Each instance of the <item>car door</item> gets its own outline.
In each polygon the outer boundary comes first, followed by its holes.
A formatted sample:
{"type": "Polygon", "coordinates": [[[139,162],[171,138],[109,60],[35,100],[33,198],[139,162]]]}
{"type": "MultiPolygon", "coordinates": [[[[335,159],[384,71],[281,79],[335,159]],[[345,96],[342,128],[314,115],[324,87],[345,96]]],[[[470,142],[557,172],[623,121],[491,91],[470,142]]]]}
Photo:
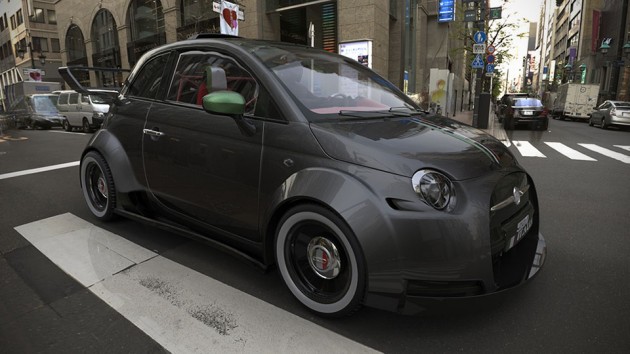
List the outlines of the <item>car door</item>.
{"type": "Polygon", "coordinates": [[[71,92],[68,97],[67,114],[67,118],[71,126],[82,126],[82,114],[80,110],[79,99],[79,93],[75,92],[71,92]]]}
{"type": "Polygon", "coordinates": [[[250,73],[230,56],[214,52],[189,51],[178,54],[170,87],[164,101],[153,103],[146,120],[143,141],[143,156],[146,180],[151,193],[159,202],[165,211],[188,220],[253,239],[258,239],[258,199],[264,122],[251,115],[247,118],[255,128],[255,133],[249,135],[242,132],[232,117],[207,113],[197,103],[197,94],[202,88],[203,74],[208,66],[213,66],[213,80],[219,83],[210,85],[209,91],[226,89],[240,92],[248,102],[255,102],[259,85],[250,73]],[[224,72],[225,76],[221,77],[217,73],[224,72]]]}
{"type": "Polygon", "coordinates": [[[597,108],[592,114],[592,121],[597,124],[601,124],[602,120],[605,119],[605,118],[608,113],[608,112],[612,105],[611,106],[610,102],[606,101],[598,107],[597,108]]]}

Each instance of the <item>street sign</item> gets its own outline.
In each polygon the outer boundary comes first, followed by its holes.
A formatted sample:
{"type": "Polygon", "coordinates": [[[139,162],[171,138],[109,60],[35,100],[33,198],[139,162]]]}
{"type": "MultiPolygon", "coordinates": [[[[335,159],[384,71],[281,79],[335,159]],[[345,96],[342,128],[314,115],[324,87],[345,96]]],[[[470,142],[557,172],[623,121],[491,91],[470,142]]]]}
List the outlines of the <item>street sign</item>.
{"type": "Polygon", "coordinates": [[[477,19],[477,10],[465,10],[464,15],[464,21],[467,22],[475,22],[477,19]]]}
{"type": "Polygon", "coordinates": [[[473,38],[476,44],[477,43],[483,43],[487,40],[487,36],[485,32],[481,31],[477,31],[474,35],[473,38]]]}
{"type": "Polygon", "coordinates": [[[495,60],[495,56],[491,54],[486,56],[486,61],[488,64],[493,64],[495,60]]]}
{"type": "Polygon", "coordinates": [[[482,44],[473,44],[473,46],[472,50],[473,54],[484,54],[485,50],[485,44],[481,43],[482,44]]]}
{"type": "Polygon", "coordinates": [[[493,64],[488,64],[486,67],[486,73],[494,73],[495,65],[493,64]]]}
{"type": "Polygon", "coordinates": [[[501,19],[502,8],[500,7],[494,7],[489,9],[489,19],[501,19]]]}
{"type": "Polygon", "coordinates": [[[493,45],[489,45],[486,50],[488,54],[493,54],[495,51],[495,47],[493,45]]]}
{"type": "Polygon", "coordinates": [[[482,69],[484,66],[484,64],[481,54],[477,54],[471,64],[471,67],[474,69],[482,69]]]}

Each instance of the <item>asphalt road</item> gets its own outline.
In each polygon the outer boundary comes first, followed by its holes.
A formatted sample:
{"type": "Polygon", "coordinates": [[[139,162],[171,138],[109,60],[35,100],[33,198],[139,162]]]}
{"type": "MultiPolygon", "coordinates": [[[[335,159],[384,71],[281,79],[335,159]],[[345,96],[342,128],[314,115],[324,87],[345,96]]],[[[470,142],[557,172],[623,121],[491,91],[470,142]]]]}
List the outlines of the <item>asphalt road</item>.
{"type": "MultiPolygon", "coordinates": [[[[332,352],[365,352],[367,348],[388,353],[417,352],[587,352],[630,353],[628,336],[630,253],[628,238],[630,226],[629,188],[630,163],[604,155],[597,147],[607,149],[630,158],[630,130],[602,130],[583,123],[553,120],[545,133],[522,130],[508,132],[510,148],[533,177],[539,194],[542,215],[541,230],[548,243],[548,256],[545,267],[531,283],[502,295],[441,306],[416,316],[406,316],[365,308],[349,318],[337,320],[322,319],[303,309],[291,296],[275,270],[264,273],[246,263],[203,244],[124,219],[102,224],[93,218],[84,203],[79,186],[77,161],[89,135],[51,131],[11,131],[0,143],[0,352],[160,352],[166,350],[159,338],[136,325],[133,318],[123,316],[116,305],[103,300],[58,267],[20,233],[24,225],[68,213],[159,255],[161,262],[196,275],[199,282],[218,281],[237,299],[245,298],[232,311],[255,312],[253,317],[269,316],[265,327],[282,328],[278,321],[288,321],[303,344],[293,347],[286,345],[283,333],[267,338],[281,352],[318,352],[327,345],[327,339],[348,347],[332,347],[332,352]],[[560,152],[554,143],[559,143],[591,159],[575,160],[560,152]],[[539,152],[538,156],[526,156],[518,149],[527,146],[526,141],[539,152]],[[20,175],[24,171],[49,166],[56,169],[20,175]]],[[[250,351],[264,329],[248,327],[243,321],[239,337],[207,327],[208,338],[220,338],[197,350],[201,352],[223,352],[226,344],[234,344],[229,351],[250,351]]],[[[186,291],[193,292],[195,285],[183,283],[186,291]]],[[[258,352],[267,352],[261,341],[258,352]]],[[[154,263],[148,261],[143,266],[149,269],[154,263]]]]}

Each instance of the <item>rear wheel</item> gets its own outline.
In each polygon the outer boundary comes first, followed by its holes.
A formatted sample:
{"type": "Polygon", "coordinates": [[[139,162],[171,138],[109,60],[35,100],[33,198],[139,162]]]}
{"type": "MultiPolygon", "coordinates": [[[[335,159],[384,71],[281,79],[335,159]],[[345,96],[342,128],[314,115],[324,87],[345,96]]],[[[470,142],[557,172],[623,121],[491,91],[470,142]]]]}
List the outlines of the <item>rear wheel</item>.
{"type": "Polygon", "coordinates": [[[275,252],[277,264],[285,284],[296,298],[309,309],[321,315],[338,317],[351,314],[359,308],[364,297],[366,284],[366,267],[361,249],[353,233],[342,219],[329,210],[317,205],[305,204],[289,210],[281,219],[275,235],[275,252]]]}
{"type": "Polygon", "coordinates": [[[602,117],[600,126],[602,130],[603,129],[607,129],[608,125],[606,121],[606,118],[604,117],[602,117]]]}
{"type": "Polygon", "coordinates": [[[81,164],[80,175],[82,191],[87,204],[92,213],[98,218],[105,221],[113,218],[116,201],[116,191],[112,175],[109,167],[106,161],[99,153],[92,151],[86,154],[82,160],[81,164]]]}
{"type": "Polygon", "coordinates": [[[92,132],[92,130],[90,126],[89,121],[88,122],[87,118],[83,118],[82,127],[84,133],[88,133],[92,132]]]}
{"type": "Polygon", "coordinates": [[[593,117],[589,118],[588,123],[589,126],[593,126],[594,124],[592,118],[593,117]]]}

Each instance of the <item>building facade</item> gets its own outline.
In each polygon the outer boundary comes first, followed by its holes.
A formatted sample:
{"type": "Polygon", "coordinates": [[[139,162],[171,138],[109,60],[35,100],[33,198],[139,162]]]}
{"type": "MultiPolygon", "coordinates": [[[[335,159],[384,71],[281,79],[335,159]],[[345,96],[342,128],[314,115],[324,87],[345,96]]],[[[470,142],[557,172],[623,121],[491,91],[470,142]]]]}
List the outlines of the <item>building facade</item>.
{"type": "MultiPolygon", "coordinates": [[[[21,81],[32,79],[61,82],[57,69],[61,64],[61,50],[57,28],[57,18],[54,0],[0,0],[0,88],[21,81]],[[35,77],[29,79],[29,75],[38,75],[35,77]]],[[[2,110],[6,109],[4,91],[0,89],[0,106],[2,110]]]]}
{"type": "MultiPolygon", "coordinates": [[[[238,35],[243,37],[273,40],[309,45],[333,52],[339,52],[340,46],[358,43],[369,43],[369,66],[408,93],[418,93],[426,101],[430,95],[431,69],[445,70],[451,93],[446,108],[450,113],[461,109],[468,100],[468,82],[464,78],[465,69],[462,56],[454,55],[453,48],[458,45],[449,35],[450,23],[438,23],[438,0],[358,0],[354,1],[332,0],[309,1],[303,0],[243,0],[234,2],[239,5],[238,35]],[[308,36],[311,27],[315,36],[308,36]]],[[[131,68],[142,54],[159,45],[185,39],[197,33],[216,33],[220,31],[220,17],[217,0],[114,0],[108,1],[58,0],[56,4],[59,34],[64,65],[131,68]]],[[[101,74],[81,79],[93,86],[107,86],[117,84],[114,75],[101,74]]]]}

